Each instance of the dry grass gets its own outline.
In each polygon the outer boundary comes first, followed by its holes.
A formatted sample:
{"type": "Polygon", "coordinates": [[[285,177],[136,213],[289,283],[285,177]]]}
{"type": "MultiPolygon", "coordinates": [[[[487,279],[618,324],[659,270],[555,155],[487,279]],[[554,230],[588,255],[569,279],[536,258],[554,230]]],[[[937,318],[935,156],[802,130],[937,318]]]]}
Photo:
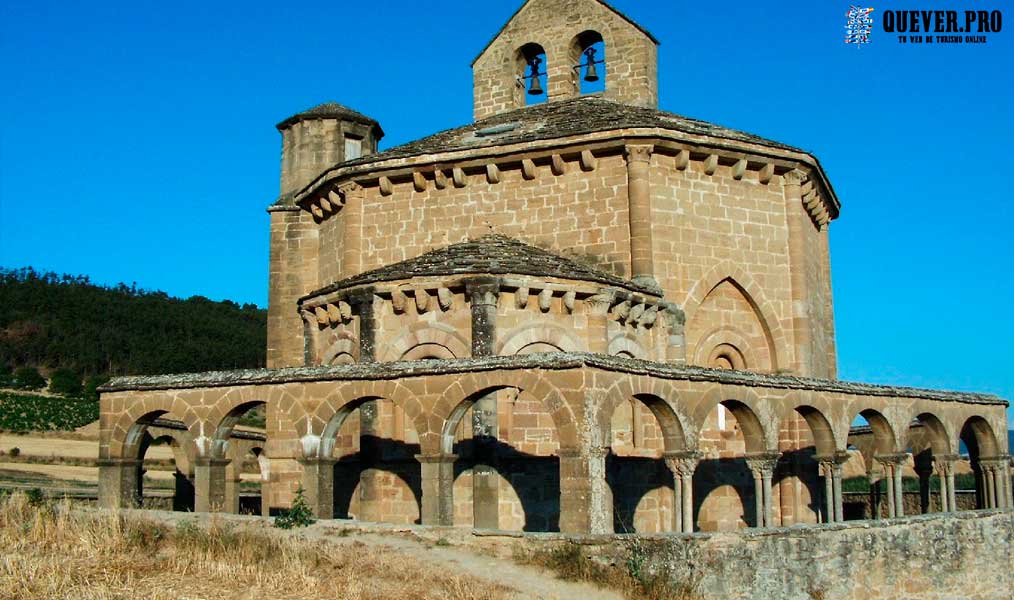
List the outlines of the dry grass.
{"type": "Polygon", "coordinates": [[[354,542],[342,544],[306,540],[279,532],[237,529],[213,522],[206,530],[186,521],[174,529],[136,516],[73,510],[68,504],[33,506],[22,493],[0,499],[0,599],[35,599],[72,598],[86,600],[136,599],[142,600],[271,598],[284,599],[309,598],[370,599],[376,598],[478,600],[507,598],[508,590],[428,564],[422,564],[389,550],[383,551],[354,542]]]}

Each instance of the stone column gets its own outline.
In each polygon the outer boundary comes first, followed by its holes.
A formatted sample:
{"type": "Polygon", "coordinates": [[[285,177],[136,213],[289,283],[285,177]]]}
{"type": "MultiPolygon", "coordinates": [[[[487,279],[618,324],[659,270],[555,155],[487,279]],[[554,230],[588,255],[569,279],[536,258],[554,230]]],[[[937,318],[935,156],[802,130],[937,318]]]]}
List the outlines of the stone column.
{"type": "Polygon", "coordinates": [[[113,458],[98,460],[99,507],[107,509],[134,508],[140,505],[139,498],[140,487],[139,482],[142,460],[132,459],[113,458]]]}
{"type": "Polygon", "coordinates": [[[362,257],[364,250],[362,231],[363,219],[363,206],[365,195],[363,188],[357,184],[350,182],[341,185],[338,191],[344,200],[344,205],[341,211],[342,218],[344,219],[342,239],[342,278],[349,278],[362,272],[362,257]]]}
{"type": "Polygon", "coordinates": [[[990,509],[1003,508],[1003,502],[1006,496],[999,470],[1001,459],[997,457],[979,458],[979,467],[982,473],[984,491],[983,492],[985,508],[990,509]]]}
{"type": "Polygon", "coordinates": [[[946,455],[933,455],[933,465],[940,481],[940,507],[941,512],[952,512],[957,511],[955,487],[954,486],[954,466],[959,457],[956,453],[946,455]]]}
{"type": "Polygon", "coordinates": [[[685,329],[685,313],[676,305],[672,303],[661,303],[664,307],[662,315],[666,328],[666,335],[665,362],[680,365],[686,364],[685,329]]]}
{"type": "Polygon", "coordinates": [[[605,459],[609,451],[608,448],[581,449],[577,448],[561,448],[559,452],[560,464],[560,489],[561,501],[560,530],[564,533],[611,533],[613,520],[611,495],[606,480],[606,468],[605,459]]]}
{"type": "Polygon", "coordinates": [[[242,463],[243,457],[241,457],[231,459],[226,467],[225,474],[225,502],[221,512],[229,514],[239,514],[240,510],[240,496],[242,463]]]}
{"type": "Polygon", "coordinates": [[[835,500],[833,474],[834,465],[833,460],[827,457],[822,457],[818,458],[824,481],[824,523],[830,523],[835,521],[835,508],[834,504],[835,500]]]}
{"type": "Polygon", "coordinates": [[[776,452],[770,452],[751,455],[746,456],[746,461],[754,476],[755,485],[757,520],[757,527],[770,527],[774,526],[772,494],[772,479],[780,454],[776,452]]]}
{"type": "Polygon", "coordinates": [[[907,460],[908,454],[896,454],[894,455],[880,455],[875,458],[884,466],[888,479],[888,501],[889,517],[904,517],[903,498],[902,473],[903,466],[907,460]]]}
{"type": "Polygon", "coordinates": [[[421,485],[422,499],[421,520],[423,525],[446,526],[453,526],[453,497],[454,465],[457,455],[449,454],[442,454],[428,455],[421,454],[414,457],[419,461],[421,469],[421,485]]]}
{"type": "Polygon", "coordinates": [[[300,315],[303,322],[304,336],[304,366],[312,366],[317,364],[317,349],[319,333],[320,329],[317,318],[314,312],[307,310],[301,310],[300,315]]]}
{"type": "MultiPolygon", "coordinates": [[[[472,470],[474,527],[478,529],[499,529],[499,472],[497,466],[498,417],[496,392],[491,392],[477,399],[472,407],[474,460],[472,470]]],[[[499,285],[495,278],[477,278],[466,282],[466,291],[470,299],[471,319],[472,357],[495,356],[497,339],[496,317],[499,294],[499,285]]]]}
{"type": "Polygon", "coordinates": [[[322,519],[332,519],[334,515],[334,468],[337,460],[333,458],[312,457],[299,460],[303,470],[301,484],[304,491],[304,495],[315,517],[322,519]]]}
{"type": "Polygon", "coordinates": [[[610,291],[603,291],[586,299],[587,315],[588,351],[593,353],[608,354],[609,334],[608,336],[609,311],[613,304],[616,295],[610,291]]]}
{"type": "Polygon", "coordinates": [[[374,304],[375,298],[372,287],[361,290],[357,293],[349,296],[348,300],[358,318],[359,357],[357,362],[364,363],[371,363],[376,361],[376,335],[377,331],[376,316],[374,304]]]}
{"type": "Polygon", "coordinates": [[[842,488],[843,472],[843,467],[849,458],[848,452],[837,452],[832,456],[816,457],[824,474],[825,484],[825,504],[826,522],[844,522],[843,492],[842,488]]]}
{"type": "Polygon", "coordinates": [[[382,448],[380,442],[383,437],[380,420],[379,409],[379,402],[375,400],[364,402],[359,408],[360,416],[360,458],[362,469],[360,473],[359,495],[360,509],[358,516],[360,520],[372,522],[380,522],[382,518],[380,502],[382,498],[379,479],[380,474],[376,466],[381,459],[382,448]]]}
{"type": "Polygon", "coordinates": [[[811,335],[808,305],[810,297],[806,275],[807,271],[805,267],[806,255],[805,235],[807,227],[812,227],[811,220],[802,202],[801,187],[804,175],[801,171],[793,170],[783,174],[783,188],[789,225],[788,242],[792,299],[792,324],[794,347],[792,368],[798,376],[817,376],[812,372],[811,345],[811,335]]]}
{"type": "Polygon", "coordinates": [[[226,468],[230,461],[226,459],[199,457],[195,461],[195,512],[221,512],[227,508],[226,485],[226,468]]]}
{"type": "Polygon", "coordinates": [[[628,179],[628,200],[632,281],[636,283],[658,287],[654,277],[651,204],[649,177],[651,156],[654,148],[651,144],[628,145],[625,149],[628,179]]]}
{"type": "Polygon", "coordinates": [[[931,512],[932,495],[931,490],[931,477],[933,473],[932,458],[925,454],[921,454],[915,457],[915,470],[919,480],[920,508],[922,515],[931,512]]]}
{"type": "Polygon", "coordinates": [[[692,451],[673,453],[667,453],[664,457],[667,466],[673,474],[674,482],[674,505],[673,532],[692,533],[694,529],[693,516],[694,511],[693,490],[693,476],[700,459],[700,453],[692,451]]]}

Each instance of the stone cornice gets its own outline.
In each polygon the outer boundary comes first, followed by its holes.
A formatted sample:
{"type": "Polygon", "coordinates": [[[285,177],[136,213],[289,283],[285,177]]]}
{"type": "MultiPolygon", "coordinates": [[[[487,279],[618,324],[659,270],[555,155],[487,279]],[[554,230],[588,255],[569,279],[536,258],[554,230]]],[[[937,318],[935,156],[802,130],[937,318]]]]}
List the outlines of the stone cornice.
{"type": "Polygon", "coordinates": [[[344,167],[339,165],[324,172],[292,197],[292,202],[306,209],[344,183],[354,181],[365,187],[380,187],[385,196],[392,193],[394,183],[412,185],[416,191],[423,191],[429,186],[441,188],[451,185],[463,187],[465,173],[483,173],[491,184],[499,182],[499,171],[506,168],[531,169],[537,161],[551,164],[554,174],[560,174],[562,156],[580,158],[582,170],[588,170],[588,154],[622,153],[630,144],[649,144],[655,146],[656,153],[666,153],[676,156],[677,168],[685,168],[686,160],[713,160],[718,164],[735,165],[736,178],[741,178],[749,171],[756,171],[758,180],[766,184],[774,173],[784,173],[796,168],[802,170],[814,184],[814,192],[822,198],[830,221],[838,217],[841,205],[817,158],[810,154],[737,140],[693,134],[658,128],[631,128],[528,142],[479,147],[390,159],[344,167]]]}
{"type": "Polygon", "coordinates": [[[857,383],[675,365],[653,361],[585,353],[549,353],[542,354],[380,363],[365,363],[332,366],[223,371],[176,375],[119,377],[99,388],[99,392],[184,389],[249,385],[261,385],[321,381],[362,380],[392,380],[409,377],[503,370],[570,370],[584,367],[675,380],[716,383],[725,385],[886,397],[914,398],[982,405],[1009,406],[1008,401],[993,395],[857,383]]]}

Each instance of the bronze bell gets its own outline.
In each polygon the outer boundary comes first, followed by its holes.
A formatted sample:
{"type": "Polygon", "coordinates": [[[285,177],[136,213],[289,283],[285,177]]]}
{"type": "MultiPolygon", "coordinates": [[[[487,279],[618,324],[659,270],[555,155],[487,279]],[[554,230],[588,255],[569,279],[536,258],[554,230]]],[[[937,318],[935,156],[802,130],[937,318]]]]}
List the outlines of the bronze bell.
{"type": "Polygon", "coordinates": [[[528,91],[528,95],[537,96],[542,95],[544,92],[540,80],[539,66],[542,62],[540,58],[536,56],[529,61],[529,66],[531,67],[530,84],[528,91]]]}
{"type": "Polygon", "coordinates": [[[585,51],[585,55],[588,59],[586,73],[584,79],[587,82],[596,82],[599,80],[599,76],[597,72],[595,57],[595,48],[589,48],[585,51]]]}

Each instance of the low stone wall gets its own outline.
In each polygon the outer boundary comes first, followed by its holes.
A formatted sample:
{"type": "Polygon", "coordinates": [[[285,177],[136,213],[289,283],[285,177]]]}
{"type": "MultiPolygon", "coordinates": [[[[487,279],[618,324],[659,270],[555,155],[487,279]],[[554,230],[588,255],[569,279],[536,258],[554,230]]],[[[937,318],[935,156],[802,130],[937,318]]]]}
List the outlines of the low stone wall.
{"type": "Polygon", "coordinates": [[[849,600],[857,598],[868,600],[915,598],[929,600],[972,598],[980,600],[1011,600],[1014,596],[1014,511],[980,511],[947,515],[928,515],[885,521],[864,521],[817,527],[797,527],[735,533],[624,539],[617,545],[599,547],[598,552],[613,553],[612,560],[637,555],[646,565],[707,599],[849,600]]]}

